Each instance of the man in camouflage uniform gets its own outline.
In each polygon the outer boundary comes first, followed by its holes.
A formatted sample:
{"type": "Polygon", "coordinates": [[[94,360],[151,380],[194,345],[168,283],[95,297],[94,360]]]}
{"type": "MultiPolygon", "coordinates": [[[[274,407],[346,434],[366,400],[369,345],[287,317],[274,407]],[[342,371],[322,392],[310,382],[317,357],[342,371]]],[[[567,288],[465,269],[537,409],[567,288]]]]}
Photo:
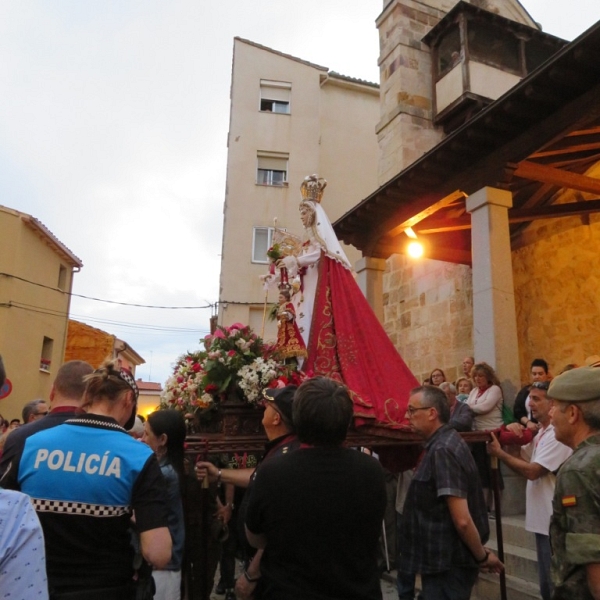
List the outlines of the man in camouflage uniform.
{"type": "Polygon", "coordinates": [[[551,416],[557,440],[573,449],[573,454],[561,467],[557,477],[550,531],[552,550],[552,575],[555,588],[553,600],[596,600],[600,599],[600,368],[582,367],[564,373],[553,380],[548,391],[548,396],[554,400],[551,416]]]}

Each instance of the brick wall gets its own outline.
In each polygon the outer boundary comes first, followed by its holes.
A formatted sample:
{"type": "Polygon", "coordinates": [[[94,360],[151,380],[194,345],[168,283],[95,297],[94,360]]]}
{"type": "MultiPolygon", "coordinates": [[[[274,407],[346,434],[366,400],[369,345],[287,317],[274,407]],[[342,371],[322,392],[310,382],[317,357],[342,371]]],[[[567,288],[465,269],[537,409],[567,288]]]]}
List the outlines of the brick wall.
{"type": "Polygon", "coordinates": [[[115,336],[77,321],[69,320],[68,326],[67,341],[65,352],[65,362],[72,360],[81,360],[86,361],[96,368],[107,358],[112,356],[115,342],[115,336]]]}

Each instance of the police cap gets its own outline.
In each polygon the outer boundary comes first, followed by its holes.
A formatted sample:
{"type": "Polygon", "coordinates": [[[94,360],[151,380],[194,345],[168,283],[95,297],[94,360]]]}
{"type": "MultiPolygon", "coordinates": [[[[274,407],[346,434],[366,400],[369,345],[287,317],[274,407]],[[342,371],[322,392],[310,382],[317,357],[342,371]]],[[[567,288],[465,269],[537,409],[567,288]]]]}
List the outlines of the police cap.
{"type": "Polygon", "coordinates": [[[276,409],[282,416],[286,424],[290,427],[293,425],[292,410],[293,402],[297,386],[293,385],[289,385],[282,388],[274,388],[265,390],[263,394],[266,400],[273,403],[276,409]]]}

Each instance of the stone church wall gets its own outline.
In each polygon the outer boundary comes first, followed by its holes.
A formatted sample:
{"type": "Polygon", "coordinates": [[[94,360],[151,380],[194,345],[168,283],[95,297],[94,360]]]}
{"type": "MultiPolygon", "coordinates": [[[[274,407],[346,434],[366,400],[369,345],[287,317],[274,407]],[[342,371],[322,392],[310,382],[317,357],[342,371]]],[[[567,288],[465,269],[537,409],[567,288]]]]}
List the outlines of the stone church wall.
{"type": "Polygon", "coordinates": [[[428,377],[434,368],[441,368],[449,381],[455,381],[462,369],[462,359],[473,352],[472,330],[473,324],[472,289],[471,267],[431,260],[415,261],[403,255],[390,256],[386,263],[386,271],[384,275],[384,328],[409,367],[420,381],[428,377]]]}
{"type": "MultiPolygon", "coordinates": [[[[513,243],[512,258],[519,346],[520,375],[523,383],[529,381],[529,366],[534,357],[547,359],[552,375],[558,375],[566,364],[573,363],[582,365],[586,357],[600,352],[600,269],[596,266],[600,250],[600,215],[591,215],[588,225],[579,217],[539,220],[527,227],[513,243]]],[[[473,331],[472,280],[470,267],[430,260],[415,261],[403,255],[393,255],[386,262],[384,277],[384,327],[403,358],[421,382],[435,368],[441,368],[451,382],[460,374],[462,358],[473,353],[473,331]]]]}
{"type": "Polygon", "coordinates": [[[513,267],[521,372],[523,382],[528,379],[528,366],[533,358],[542,357],[546,359],[553,375],[558,375],[566,364],[573,363],[582,365],[585,358],[593,354],[600,354],[600,271],[596,265],[600,252],[600,215],[592,215],[589,225],[584,225],[579,217],[536,221],[523,235],[517,249],[513,251],[513,267]]]}

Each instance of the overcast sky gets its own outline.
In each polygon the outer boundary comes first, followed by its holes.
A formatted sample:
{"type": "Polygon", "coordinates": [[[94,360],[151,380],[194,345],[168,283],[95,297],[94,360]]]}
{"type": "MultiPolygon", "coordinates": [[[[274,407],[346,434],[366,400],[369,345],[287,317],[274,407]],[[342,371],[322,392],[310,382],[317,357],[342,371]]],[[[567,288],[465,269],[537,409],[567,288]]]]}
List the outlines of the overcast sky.
{"type": "MultiPolygon", "coordinates": [[[[374,22],[383,7],[382,0],[220,0],[137,0],[0,0],[0,204],[35,215],[85,263],[75,278],[74,293],[112,301],[165,306],[206,306],[218,300],[218,292],[233,36],[240,36],[351,76],[378,82],[378,37],[374,22]]],[[[127,307],[75,297],[71,307],[72,317],[114,334],[126,341],[148,361],[136,371],[142,379],[164,382],[178,354],[199,347],[198,340],[208,332],[210,309],[176,310],[127,307]]],[[[528,0],[522,3],[544,31],[572,40],[600,18],[600,3],[596,0],[528,0]]]]}

